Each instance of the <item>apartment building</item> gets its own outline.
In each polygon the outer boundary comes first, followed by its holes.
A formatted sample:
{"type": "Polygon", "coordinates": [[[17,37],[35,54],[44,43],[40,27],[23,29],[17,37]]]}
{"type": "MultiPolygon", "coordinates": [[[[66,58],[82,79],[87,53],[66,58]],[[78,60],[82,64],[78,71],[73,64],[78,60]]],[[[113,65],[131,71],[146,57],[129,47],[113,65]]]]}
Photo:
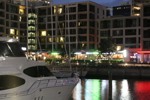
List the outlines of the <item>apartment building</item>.
{"type": "Polygon", "coordinates": [[[115,16],[131,16],[131,4],[128,3],[130,2],[122,2],[120,6],[114,6],[112,9],[112,15],[115,16]]]}
{"type": "Polygon", "coordinates": [[[140,48],[140,27],[141,29],[140,24],[140,17],[136,16],[129,16],[127,17],[115,17],[103,19],[100,20],[100,26],[99,30],[100,29],[99,33],[100,37],[100,41],[99,42],[103,41],[104,38],[105,40],[108,36],[112,36],[115,41],[118,47],[119,46],[121,51],[122,50],[124,50],[126,48],[140,48]]]}
{"type": "Polygon", "coordinates": [[[35,8],[36,13],[38,17],[37,20],[38,29],[37,32],[41,45],[41,49],[45,49],[46,48],[50,49],[52,46],[52,44],[54,48],[59,48],[64,46],[64,43],[66,47],[68,50],[69,44],[71,47],[71,49],[78,50],[82,50],[97,49],[98,43],[98,39],[99,37],[97,33],[98,29],[98,24],[97,19],[102,18],[106,18],[107,14],[107,8],[104,6],[97,4],[93,2],[87,1],[88,2],[83,2],[73,3],[61,5],[55,5],[52,7],[48,6],[36,7],[35,8]]]}
{"type": "Polygon", "coordinates": [[[148,3],[141,3],[140,6],[140,12],[139,16],[130,16],[114,17],[103,19],[100,20],[100,40],[99,42],[106,38],[108,36],[112,36],[116,41],[116,43],[117,45],[122,47],[122,49],[126,49],[128,53],[128,55],[129,56],[125,57],[125,62],[128,62],[149,63],[150,59],[150,37],[149,33],[150,28],[149,21],[150,23],[149,15],[150,17],[150,12],[148,9],[150,8],[150,4],[148,3]]]}
{"type": "Polygon", "coordinates": [[[26,47],[27,43],[27,18],[26,14],[27,16],[25,9],[25,7],[20,5],[14,4],[10,2],[3,0],[1,0],[0,3],[0,14],[1,12],[0,17],[0,36],[3,37],[9,37],[18,38],[21,44],[21,45],[26,47]]]}

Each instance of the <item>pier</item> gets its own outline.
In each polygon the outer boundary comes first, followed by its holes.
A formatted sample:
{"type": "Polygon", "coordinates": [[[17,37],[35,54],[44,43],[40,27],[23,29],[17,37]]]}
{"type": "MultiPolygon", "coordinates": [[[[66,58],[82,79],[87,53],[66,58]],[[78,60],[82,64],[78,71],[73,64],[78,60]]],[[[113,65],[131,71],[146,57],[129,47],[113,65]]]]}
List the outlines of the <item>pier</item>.
{"type": "Polygon", "coordinates": [[[89,68],[88,74],[85,76],[88,78],[107,78],[109,77],[109,73],[111,70],[112,76],[113,78],[126,79],[132,78],[141,79],[149,79],[150,77],[150,65],[148,64],[126,64],[128,65],[124,64],[115,64],[109,65],[101,64],[101,65],[90,67],[89,68]]]}
{"type": "MultiPolygon", "coordinates": [[[[86,76],[84,77],[87,78],[106,78],[106,80],[109,76],[109,72],[111,71],[112,78],[114,79],[118,78],[116,79],[127,79],[131,78],[142,79],[149,79],[150,77],[150,64],[140,64],[134,63],[130,64],[132,63],[125,64],[127,63],[124,63],[120,64],[102,64],[94,65],[86,66],[84,65],[72,66],[72,70],[74,71],[78,71],[81,72],[87,70],[88,72],[86,76]]],[[[69,67],[65,66],[60,66],[62,67],[52,67],[56,70],[69,70],[69,67]]]]}

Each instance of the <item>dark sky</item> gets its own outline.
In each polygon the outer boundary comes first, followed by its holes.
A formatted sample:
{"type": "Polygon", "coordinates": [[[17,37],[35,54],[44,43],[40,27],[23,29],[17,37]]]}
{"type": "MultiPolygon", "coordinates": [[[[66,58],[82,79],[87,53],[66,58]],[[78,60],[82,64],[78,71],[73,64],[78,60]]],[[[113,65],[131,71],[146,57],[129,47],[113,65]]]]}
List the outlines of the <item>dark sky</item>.
{"type": "Polygon", "coordinates": [[[92,1],[102,5],[110,7],[115,6],[120,6],[121,2],[131,1],[129,0],[53,0],[53,4],[60,4],[71,3],[75,2],[88,1],[92,1]]]}

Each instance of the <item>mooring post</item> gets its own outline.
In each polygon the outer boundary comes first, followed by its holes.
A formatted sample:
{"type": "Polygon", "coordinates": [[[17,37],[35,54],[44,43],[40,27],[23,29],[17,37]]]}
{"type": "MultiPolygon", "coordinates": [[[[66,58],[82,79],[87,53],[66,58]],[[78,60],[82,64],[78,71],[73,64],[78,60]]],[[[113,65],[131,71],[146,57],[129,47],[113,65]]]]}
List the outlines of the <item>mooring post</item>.
{"type": "Polygon", "coordinates": [[[111,67],[113,66],[110,66],[110,70],[108,71],[109,83],[109,98],[108,96],[109,100],[112,100],[112,68],[111,67]]]}

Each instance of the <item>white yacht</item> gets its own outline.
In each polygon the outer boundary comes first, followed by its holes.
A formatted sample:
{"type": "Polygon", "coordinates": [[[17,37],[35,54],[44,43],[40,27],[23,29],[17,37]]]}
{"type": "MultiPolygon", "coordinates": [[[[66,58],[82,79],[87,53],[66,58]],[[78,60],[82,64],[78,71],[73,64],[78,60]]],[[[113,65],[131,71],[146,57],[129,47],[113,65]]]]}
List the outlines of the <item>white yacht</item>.
{"type": "Polygon", "coordinates": [[[26,58],[18,43],[16,39],[12,38],[0,37],[0,100],[2,99],[3,100],[68,100],[70,97],[72,93],[72,91],[76,85],[78,83],[79,79],[78,77],[69,78],[65,78],[57,79],[50,71],[45,65],[47,65],[43,62],[39,62],[30,60],[26,58]]]}

